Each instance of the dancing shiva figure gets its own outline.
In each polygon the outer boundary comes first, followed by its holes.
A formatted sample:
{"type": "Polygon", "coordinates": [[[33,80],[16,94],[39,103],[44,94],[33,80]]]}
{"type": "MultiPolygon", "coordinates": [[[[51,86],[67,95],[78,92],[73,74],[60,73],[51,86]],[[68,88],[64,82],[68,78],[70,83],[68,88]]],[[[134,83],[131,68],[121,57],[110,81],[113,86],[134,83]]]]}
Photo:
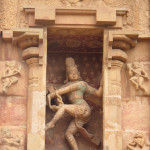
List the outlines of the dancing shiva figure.
{"type": "Polygon", "coordinates": [[[54,127],[57,121],[63,116],[65,112],[72,116],[74,118],[71,122],[65,134],[67,140],[72,149],[73,150],[79,150],[76,141],[74,137],[75,132],[80,132],[85,138],[96,146],[100,145],[100,139],[92,134],[88,133],[86,129],[82,127],[89,121],[89,119],[91,114],[91,110],[87,102],[83,99],[84,94],[88,94],[93,95],[99,98],[103,97],[102,96],[102,84],[100,84],[100,88],[96,89],[90,86],[85,82],[81,80],[80,74],[73,58],[69,57],[70,58],[66,58],[66,78],[67,83],[63,86],[56,90],[55,91],[53,87],[48,88],[50,93],[47,96],[50,109],[57,111],[55,115],[52,120],[48,123],[47,124],[45,130],[47,130],[54,127]],[[68,99],[71,104],[65,104],[62,102],[61,95],[64,95],[62,94],[67,94],[68,99]],[[51,105],[51,99],[52,99],[57,97],[57,101],[58,105],[51,105]]]}

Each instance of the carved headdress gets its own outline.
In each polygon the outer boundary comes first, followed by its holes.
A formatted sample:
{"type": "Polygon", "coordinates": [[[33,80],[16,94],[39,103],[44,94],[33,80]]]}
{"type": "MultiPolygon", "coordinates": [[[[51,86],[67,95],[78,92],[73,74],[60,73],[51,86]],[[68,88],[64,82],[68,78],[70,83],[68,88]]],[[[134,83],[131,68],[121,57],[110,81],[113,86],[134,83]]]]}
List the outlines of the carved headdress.
{"type": "Polygon", "coordinates": [[[80,73],[78,70],[77,65],[75,63],[74,59],[72,57],[68,57],[67,59],[66,57],[66,63],[65,61],[66,67],[66,78],[65,83],[68,82],[68,75],[67,77],[68,73],[69,73],[73,71],[74,72],[78,73],[79,77],[80,81],[81,80],[80,73]]]}

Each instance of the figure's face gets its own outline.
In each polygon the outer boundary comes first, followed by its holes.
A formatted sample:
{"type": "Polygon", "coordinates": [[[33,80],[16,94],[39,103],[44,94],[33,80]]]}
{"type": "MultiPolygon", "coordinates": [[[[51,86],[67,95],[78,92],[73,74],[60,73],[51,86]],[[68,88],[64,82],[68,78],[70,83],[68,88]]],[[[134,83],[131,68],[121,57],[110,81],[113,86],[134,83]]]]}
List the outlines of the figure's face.
{"type": "Polygon", "coordinates": [[[138,63],[134,63],[133,65],[134,69],[135,69],[139,68],[139,64],[138,63]]]}
{"type": "Polygon", "coordinates": [[[11,70],[15,69],[15,67],[16,66],[12,65],[10,67],[11,70]]]}
{"type": "Polygon", "coordinates": [[[68,79],[71,81],[75,81],[79,79],[79,75],[78,72],[74,71],[70,72],[68,74],[68,79]]]}

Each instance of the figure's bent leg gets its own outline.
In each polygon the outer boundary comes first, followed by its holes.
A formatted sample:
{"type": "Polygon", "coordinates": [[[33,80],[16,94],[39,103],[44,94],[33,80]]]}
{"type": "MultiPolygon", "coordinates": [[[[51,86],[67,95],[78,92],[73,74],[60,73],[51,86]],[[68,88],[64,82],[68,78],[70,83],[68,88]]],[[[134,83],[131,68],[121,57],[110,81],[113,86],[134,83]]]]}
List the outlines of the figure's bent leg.
{"type": "Polygon", "coordinates": [[[69,111],[70,113],[69,114],[74,117],[75,117],[75,107],[77,106],[73,105],[62,105],[60,108],[60,110],[59,108],[55,115],[53,119],[47,124],[45,130],[50,129],[48,128],[53,128],[54,127],[56,122],[64,115],[65,111],[68,113],[69,111]]]}
{"type": "Polygon", "coordinates": [[[145,78],[141,77],[139,79],[139,86],[141,90],[143,90],[146,94],[147,92],[144,86],[143,85],[144,79],[145,78]]]}
{"type": "MultiPolygon", "coordinates": [[[[78,129],[75,123],[75,120],[73,120],[70,124],[65,134],[67,140],[73,150],[78,150],[78,147],[75,139],[73,135],[78,131],[78,129]]],[[[83,124],[85,123],[80,123],[81,126],[85,125],[83,124]]]]}
{"type": "Polygon", "coordinates": [[[44,130],[50,129],[48,128],[53,128],[54,127],[56,122],[64,115],[65,111],[65,107],[63,104],[62,106],[56,113],[53,119],[46,125],[46,129],[44,130]]]}
{"type": "Polygon", "coordinates": [[[133,85],[135,85],[137,91],[139,87],[138,88],[139,84],[137,82],[137,77],[133,77],[129,79],[131,80],[129,81],[131,81],[133,85]]]}

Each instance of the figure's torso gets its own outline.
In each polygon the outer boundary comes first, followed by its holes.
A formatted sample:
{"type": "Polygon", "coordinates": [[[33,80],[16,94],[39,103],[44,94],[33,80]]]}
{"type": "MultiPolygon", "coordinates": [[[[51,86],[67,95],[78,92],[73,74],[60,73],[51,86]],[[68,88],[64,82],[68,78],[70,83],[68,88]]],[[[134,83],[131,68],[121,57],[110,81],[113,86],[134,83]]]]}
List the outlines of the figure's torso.
{"type": "Polygon", "coordinates": [[[70,103],[75,104],[80,104],[84,102],[86,103],[86,102],[83,98],[86,88],[86,85],[84,81],[74,81],[76,82],[71,82],[67,84],[70,85],[74,86],[74,84],[77,84],[77,90],[75,90],[71,92],[70,91],[67,95],[70,103]]]}

